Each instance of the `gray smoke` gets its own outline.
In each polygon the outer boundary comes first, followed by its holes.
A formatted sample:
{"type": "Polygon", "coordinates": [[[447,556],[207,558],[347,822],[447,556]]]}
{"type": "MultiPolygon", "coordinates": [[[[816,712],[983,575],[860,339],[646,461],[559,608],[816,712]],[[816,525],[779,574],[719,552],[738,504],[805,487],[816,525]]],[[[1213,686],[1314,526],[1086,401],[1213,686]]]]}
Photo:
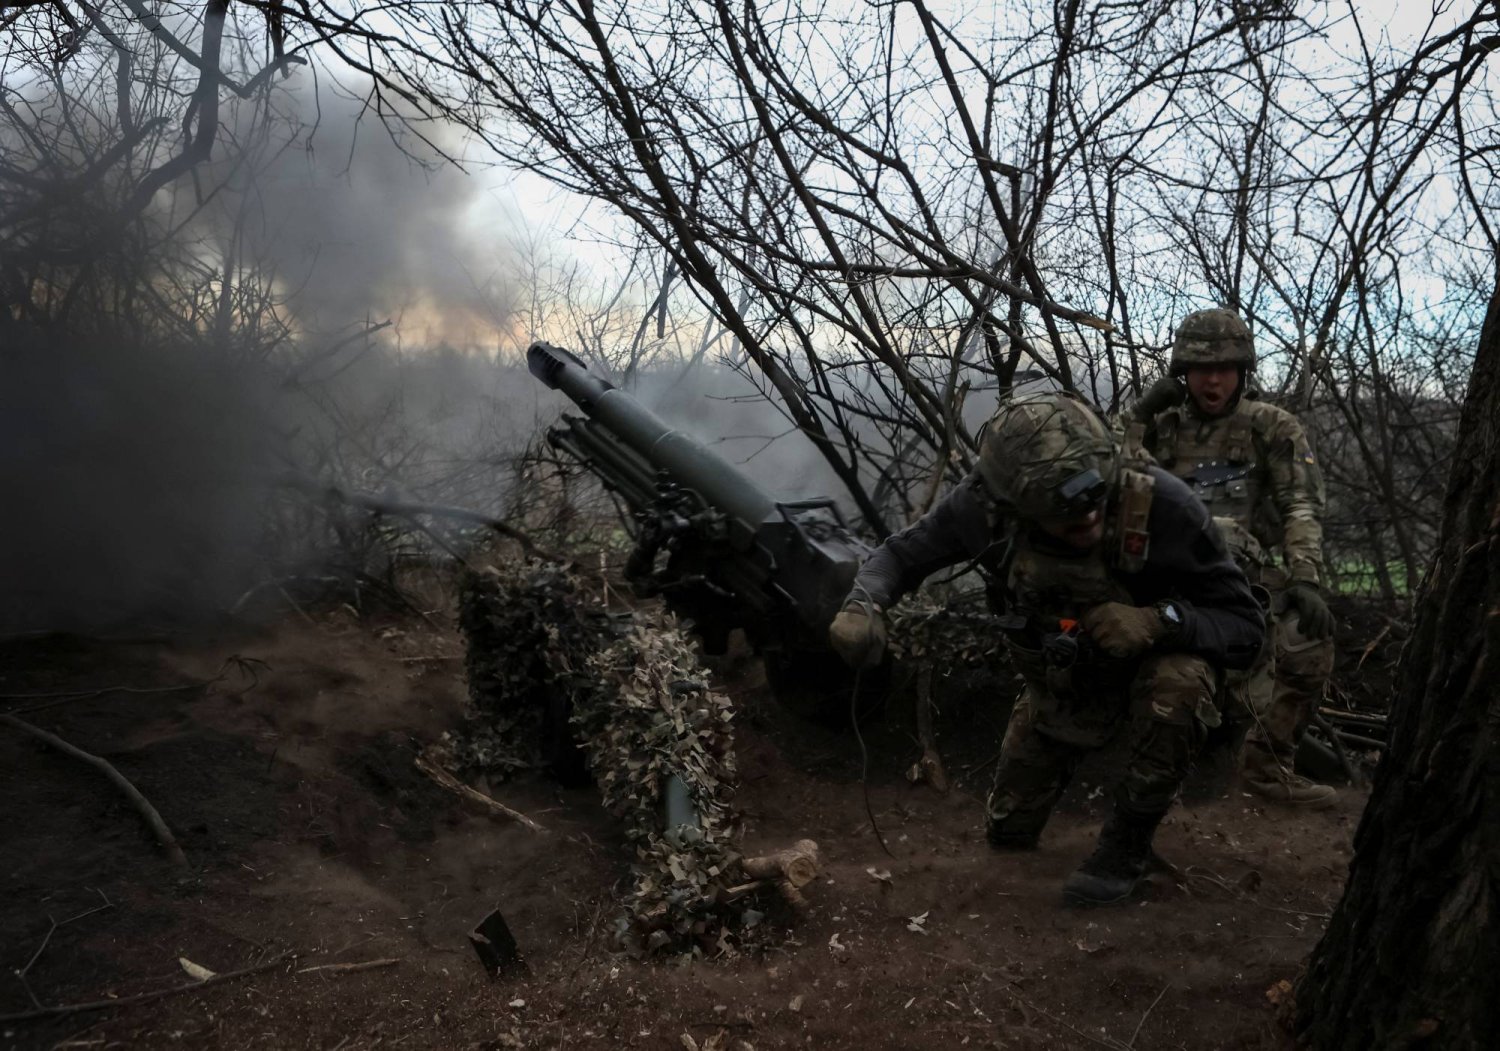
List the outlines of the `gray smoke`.
{"type": "MultiPolygon", "coordinates": [[[[294,472],[366,491],[408,484],[436,502],[479,501],[489,511],[503,504],[507,457],[531,417],[508,400],[514,370],[466,352],[398,354],[398,346],[494,343],[509,307],[492,278],[497,253],[470,232],[479,191],[468,176],[451,168],[428,170],[407,155],[435,164],[434,155],[408,136],[397,143],[356,102],[325,92],[319,107],[300,91],[285,97],[283,109],[308,122],[296,131],[284,123],[261,139],[231,115],[215,165],[198,180],[183,180],[149,219],[158,230],[177,225],[196,206],[196,216],[158,256],[121,258],[136,283],[174,294],[185,285],[172,260],[235,260],[235,284],[268,292],[293,339],[256,341],[240,312],[227,335],[181,323],[186,306],[150,310],[137,295],[117,314],[109,291],[58,319],[35,322],[0,316],[0,485],[9,498],[0,529],[0,632],[55,628],[85,630],[193,619],[225,612],[248,590],[282,574],[316,575],[337,552],[327,521],[288,505],[294,495],[273,482],[294,472]],[[369,339],[343,340],[363,324],[390,318],[399,324],[369,339]],[[219,180],[228,187],[198,199],[219,180]]],[[[275,332],[265,316],[256,332],[275,332]]]]}
{"type": "Polygon", "coordinates": [[[249,256],[273,275],[279,288],[295,294],[291,306],[304,335],[335,334],[364,319],[395,321],[401,338],[415,345],[495,346],[494,331],[504,325],[510,309],[506,291],[495,279],[497,252],[479,181],[441,156],[463,157],[463,142],[455,131],[430,123],[417,125],[431,144],[397,121],[382,122],[359,94],[327,87],[315,94],[310,76],[282,95],[278,108],[284,123],[270,132],[242,195],[230,195],[214,219],[221,242],[235,222],[249,256]]]}

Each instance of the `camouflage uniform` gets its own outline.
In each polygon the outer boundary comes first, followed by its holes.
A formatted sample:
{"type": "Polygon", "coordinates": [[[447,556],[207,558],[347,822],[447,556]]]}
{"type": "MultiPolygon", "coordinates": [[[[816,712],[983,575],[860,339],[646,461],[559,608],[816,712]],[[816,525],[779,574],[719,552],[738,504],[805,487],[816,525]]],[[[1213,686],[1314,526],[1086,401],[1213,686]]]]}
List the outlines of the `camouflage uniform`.
{"type": "Polygon", "coordinates": [[[1247,388],[1243,375],[1254,363],[1248,328],[1232,311],[1203,311],[1185,318],[1174,344],[1172,372],[1181,375],[1193,364],[1237,364],[1242,368],[1240,394],[1225,414],[1205,417],[1190,398],[1149,418],[1143,441],[1162,466],[1190,484],[1207,507],[1251,583],[1264,588],[1269,632],[1262,652],[1250,672],[1228,678],[1229,717],[1249,720],[1241,766],[1247,788],[1288,801],[1320,804],[1333,801],[1333,789],[1312,784],[1292,773],[1296,744],[1332,670],[1334,654],[1332,639],[1307,637],[1297,629],[1298,615],[1285,609],[1284,591],[1296,582],[1320,589],[1324,580],[1321,519],[1325,503],[1322,478],[1303,427],[1292,413],[1263,401],[1247,388]]]}
{"type": "MultiPolygon", "coordinates": [[[[1102,854],[1121,846],[1131,859],[1129,888],[1139,877],[1154,829],[1172,802],[1209,729],[1220,722],[1216,701],[1222,668],[1248,668],[1262,646],[1263,616],[1248,584],[1204,510],[1183,483],[1153,464],[1122,465],[1101,421],[1078,400],[1062,395],[1042,395],[1005,402],[982,441],[980,471],[964,480],[922,520],[886,541],[861,568],[852,594],[877,614],[938,569],[972,560],[986,575],[1009,653],[1026,684],[1006,731],[987,808],[989,840],[997,847],[1032,847],[1081,758],[1127,727],[1132,743],[1127,769],[1116,789],[1114,812],[1100,834],[1100,850],[1069,880],[1072,885],[1102,854]],[[1066,546],[1034,524],[1050,515],[1045,502],[1094,463],[1102,477],[1096,497],[1107,523],[1104,540],[1087,551],[1066,546]],[[1092,635],[1072,626],[1110,605],[1177,623],[1144,652],[1112,658],[1092,635]],[[1015,435],[1018,419],[1038,424],[1018,441],[997,440],[994,432],[1003,416],[1006,433],[1015,435]]],[[[1107,900],[1085,893],[1080,903],[1103,904],[1107,900]]]]}

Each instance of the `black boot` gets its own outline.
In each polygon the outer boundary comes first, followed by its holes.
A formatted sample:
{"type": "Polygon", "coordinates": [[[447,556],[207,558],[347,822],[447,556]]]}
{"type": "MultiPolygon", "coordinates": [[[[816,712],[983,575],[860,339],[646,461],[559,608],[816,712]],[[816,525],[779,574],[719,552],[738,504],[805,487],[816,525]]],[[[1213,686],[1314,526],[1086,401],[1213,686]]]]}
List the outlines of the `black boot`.
{"type": "Polygon", "coordinates": [[[1018,851],[1033,850],[1037,848],[1041,832],[1049,820],[1056,795],[1039,806],[1035,806],[1028,810],[1015,810],[998,819],[991,815],[987,822],[986,834],[989,845],[997,851],[1018,851]]]}
{"type": "Polygon", "coordinates": [[[1116,805],[1101,829],[1096,849],[1065,882],[1062,893],[1068,905],[1084,907],[1118,904],[1129,898],[1146,872],[1154,833],[1165,813],[1143,815],[1130,812],[1116,805]]]}
{"type": "Polygon", "coordinates": [[[1039,842],[1040,829],[1022,830],[1007,829],[1004,824],[992,821],[987,824],[987,840],[991,848],[1000,851],[1023,851],[1036,849],[1039,842]]]}

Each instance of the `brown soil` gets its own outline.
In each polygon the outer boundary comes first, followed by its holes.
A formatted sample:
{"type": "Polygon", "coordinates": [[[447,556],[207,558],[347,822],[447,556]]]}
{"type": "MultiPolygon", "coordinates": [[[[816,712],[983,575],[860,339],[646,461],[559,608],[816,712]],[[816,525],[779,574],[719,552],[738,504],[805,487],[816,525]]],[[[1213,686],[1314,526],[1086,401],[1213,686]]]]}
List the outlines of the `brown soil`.
{"type": "Polygon", "coordinates": [[[1005,713],[967,699],[939,726],[957,789],[945,798],[900,776],[917,754],[899,701],[869,727],[869,799],[894,858],[884,854],[867,821],[858,747],[848,730],[797,723],[771,704],[754,661],[726,661],[722,668],[741,707],[739,746],[747,847],[774,849],[808,836],[821,844],[827,871],[807,889],[808,907],[771,950],[682,966],[637,963],[609,951],[615,888],[625,873],[617,831],[590,789],[564,790],[543,781],[492,787],[497,797],[547,826],[547,835],[476,815],[413,769],[415,750],[461,720],[464,693],[457,635],[420,625],[373,627],[334,617],[234,639],[113,644],[54,638],[0,644],[0,706],[110,760],[159,807],[193,864],[187,876],[174,871],[118,791],[90,768],[0,725],[5,806],[0,815],[0,1014],[139,994],[188,982],[178,958],[224,973],[294,950],[299,958],[253,976],[138,1005],[0,1025],[0,1048],[666,1048],[1283,1048],[1267,989],[1294,976],[1340,889],[1362,796],[1346,791],[1338,809],[1316,814],[1273,811],[1201,786],[1167,821],[1157,845],[1179,874],[1156,874],[1141,902],[1113,910],[1073,911],[1060,906],[1059,884],[1093,845],[1109,757],[1085,768],[1035,854],[1001,856],[983,844],[980,797],[1005,713]],[[488,981],[465,939],[474,922],[498,905],[530,964],[526,977],[488,981]],[[228,657],[254,658],[255,683],[234,666],[214,685],[169,693],[112,692],[69,700],[18,695],[110,686],[158,688],[215,677],[228,657]],[[302,968],[385,959],[394,965],[350,973],[302,968]]]}

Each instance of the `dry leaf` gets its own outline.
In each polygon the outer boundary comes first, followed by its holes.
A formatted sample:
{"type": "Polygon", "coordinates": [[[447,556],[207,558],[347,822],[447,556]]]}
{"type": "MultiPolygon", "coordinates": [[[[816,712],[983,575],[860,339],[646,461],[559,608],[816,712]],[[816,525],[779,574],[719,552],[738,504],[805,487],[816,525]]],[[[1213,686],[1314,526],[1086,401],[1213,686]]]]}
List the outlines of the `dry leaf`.
{"type": "Polygon", "coordinates": [[[1265,997],[1271,1005],[1278,1006],[1290,1000],[1294,996],[1292,983],[1286,979],[1280,979],[1265,991],[1265,997]]]}
{"type": "Polygon", "coordinates": [[[214,972],[184,957],[179,957],[179,963],[184,971],[191,977],[200,981],[206,981],[217,976],[214,972]]]}

